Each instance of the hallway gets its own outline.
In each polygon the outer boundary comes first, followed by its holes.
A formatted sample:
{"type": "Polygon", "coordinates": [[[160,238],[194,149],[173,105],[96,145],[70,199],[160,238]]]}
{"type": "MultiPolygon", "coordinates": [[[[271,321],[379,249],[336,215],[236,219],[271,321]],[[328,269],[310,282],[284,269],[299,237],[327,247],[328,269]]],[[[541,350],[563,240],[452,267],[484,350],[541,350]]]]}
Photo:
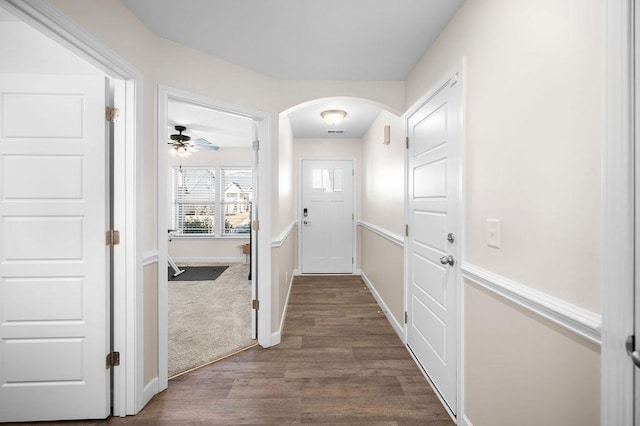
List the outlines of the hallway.
{"type": "Polygon", "coordinates": [[[270,349],[254,348],[170,381],[168,390],[156,396],[138,416],[94,423],[181,424],[288,424],[292,423],[369,424],[402,425],[406,424],[449,425],[453,423],[362,281],[358,276],[315,276],[311,277],[296,277],[292,289],[281,344],[270,349]]]}

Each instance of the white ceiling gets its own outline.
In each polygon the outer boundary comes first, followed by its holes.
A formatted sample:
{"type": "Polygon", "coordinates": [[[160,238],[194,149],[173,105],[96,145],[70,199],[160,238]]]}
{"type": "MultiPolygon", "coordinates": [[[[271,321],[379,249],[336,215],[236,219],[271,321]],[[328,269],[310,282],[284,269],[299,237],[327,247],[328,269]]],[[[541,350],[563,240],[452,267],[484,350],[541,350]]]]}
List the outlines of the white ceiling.
{"type": "Polygon", "coordinates": [[[246,148],[251,147],[253,139],[253,125],[250,119],[226,113],[196,105],[174,100],[170,100],[168,104],[168,114],[167,143],[169,139],[169,135],[177,133],[174,128],[175,124],[187,127],[185,134],[195,139],[202,138],[221,148],[246,148]]]}
{"type": "MultiPolygon", "coordinates": [[[[461,5],[462,0],[153,0],[123,0],[136,16],[157,35],[278,79],[303,80],[404,80],[461,5]]],[[[320,104],[308,105],[290,113],[293,135],[299,138],[361,138],[380,112],[380,108],[361,101],[336,100],[320,104]],[[343,134],[327,134],[328,129],[335,130],[321,119],[320,112],[326,109],[344,109],[349,115],[336,129],[344,130],[343,134]]],[[[169,115],[173,123],[186,125],[189,130],[203,130],[191,135],[204,138],[220,146],[239,146],[251,138],[243,123],[224,114],[194,106],[184,104],[169,115]]]]}
{"type": "Polygon", "coordinates": [[[458,9],[463,0],[192,0],[123,0],[130,10],[156,34],[278,79],[307,80],[404,80],[408,74],[458,9]]]}

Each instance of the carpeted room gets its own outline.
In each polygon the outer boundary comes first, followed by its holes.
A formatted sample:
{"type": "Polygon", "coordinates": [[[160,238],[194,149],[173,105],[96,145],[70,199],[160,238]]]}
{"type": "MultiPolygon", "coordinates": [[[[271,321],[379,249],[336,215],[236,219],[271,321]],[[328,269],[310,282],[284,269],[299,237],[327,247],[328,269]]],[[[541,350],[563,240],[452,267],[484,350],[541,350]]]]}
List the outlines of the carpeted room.
{"type": "Polygon", "coordinates": [[[169,274],[168,290],[169,378],[229,355],[252,345],[251,332],[251,282],[248,278],[250,264],[236,263],[235,264],[197,265],[179,266],[185,272],[176,277],[172,277],[174,272],[170,267],[169,274]]]}

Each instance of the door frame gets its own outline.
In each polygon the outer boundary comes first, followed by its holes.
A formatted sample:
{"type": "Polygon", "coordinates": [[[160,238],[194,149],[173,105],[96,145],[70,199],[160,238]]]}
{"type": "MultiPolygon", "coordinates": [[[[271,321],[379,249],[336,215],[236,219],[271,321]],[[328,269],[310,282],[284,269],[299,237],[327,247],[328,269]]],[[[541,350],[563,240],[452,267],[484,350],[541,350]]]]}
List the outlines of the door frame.
{"type": "MultiPolygon", "coordinates": [[[[459,183],[457,240],[458,244],[455,255],[456,262],[455,267],[458,271],[456,282],[456,319],[457,323],[455,327],[457,351],[456,356],[456,415],[452,412],[415,356],[408,346],[408,324],[404,322],[402,340],[408,351],[445,409],[452,419],[461,425],[471,424],[464,414],[464,367],[463,363],[464,343],[464,290],[462,274],[460,268],[464,261],[465,223],[466,214],[465,204],[465,116],[466,94],[464,80],[467,59],[463,57],[446,73],[427,91],[425,95],[408,108],[403,117],[405,128],[405,136],[409,138],[409,118],[453,79],[457,80],[456,84],[460,85],[456,108],[458,108],[458,119],[456,135],[459,145],[459,183]]],[[[404,313],[408,312],[409,300],[409,237],[405,235],[403,263],[404,277],[403,290],[404,294],[403,307],[404,313]]],[[[409,148],[405,152],[405,223],[410,224],[409,193],[409,148]]]]}
{"type": "MultiPolygon", "coordinates": [[[[319,157],[318,158],[302,157],[298,158],[298,186],[297,191],[298,200],[297,207],[299,211],[293,217],[297,217],[298,225],[298,263],[297,268],[303,276],[302,268],[303,256],[302,231],[304,219],[302,215],[303,195],[303,161],[351,161],[353,170],[352,183],[352,211],[353,215],[352,226],[352,251],[353,261],[351,274],[335,274],[338,275],[359,275],[358,268],[355,266],[358,265],[358,255],[357,251],[358,237],[357,228],[358,208],[357,199],[360,189],[358,184],[358,176],[357,159],[354,157],[319,157]]],[[[325,274],[312,274],[303,275],[323,275],[325,274]]]]}
{"type": "Polygon", "coordinates": [[[256,234],[257,242],[255,254],[257,271],[258,293],[261,308],[257,310],[258,328],[258,343],[265,348],[272,345],[271,326],[271,241],[270,229],[271,211],[271,163],[270,158],[271,116],[267,113],[238,106],[159,84],[157,100],[158,113],[157,120],[157,208],[158,272],[158,357],[159,367],[157,392],[168,388],[168,280],[163,268],[167,263],[168,246],[167,231],[169,225],[167,209],[167,172],[166,127],[168,119],[168,100],[176,100],[239,116],[250,118],[256,125],[259,138],[259,146],[257,159],[258,201],[254,207],[258,213],[254,215],[262,226],[256,234]]]}
{"type": "Polygon", "coordinates": [[[112,403],[114,416],[134,415],[144,406],[143,395],[143,372],[142,269],[142,263],[138,261],[138,255],[142,250],[142,228],[137,226],[140,221],[141,205],[140,201],[141,183],[137,175],[141,167],[141,145],[136,142],[142,140],[142,103],[142,73],[103,45],[84,29],[76,24],[49,3],[36,0],[4,0],[0,6],[101,70],[111,78],[117,80],[115,86],[115,99],[123,99],[125,103],[116,106],[121,110],[119,122],[114,126],[114,192],[113,213],[114,227],[122,233],[120,246],[115,248],[113,255],[113,314],[112,323],[114,338],[114,350],[122,352],[121,365],[113,370],[114,378],[112,403]],[[127,182],[135,182],[134,186],[127,182]]]}
{"type": "Polygon", "coordinates": [[[639,277],[634,277],[636,264],[635,246],[638,236],[635,202],[640,196],[637,192],[640,184],[635,172],[636,164],[640,164],[639,152],[635,148],[635,124],[638,119],[638,98],[634,96],[635,84],[634,68],[635,56],[635,23],[640,19],[631,0],[606,0],[606,26],[607,44],[605,97],[606,101],[604,146],[603,229],[602,321],[601,366],[601,424],[634,424],[634,365],[625,350],[625,339],[634,332],[634,286],[640,289],[639,277]]]}

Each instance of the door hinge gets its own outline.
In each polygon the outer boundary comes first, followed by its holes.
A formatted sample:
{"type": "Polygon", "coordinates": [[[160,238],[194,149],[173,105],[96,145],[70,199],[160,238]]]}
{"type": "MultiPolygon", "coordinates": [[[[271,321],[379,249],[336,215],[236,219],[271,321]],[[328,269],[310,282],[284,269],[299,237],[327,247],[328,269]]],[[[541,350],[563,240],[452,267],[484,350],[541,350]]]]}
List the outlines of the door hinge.
{"type": "Polygon", "coordinates": [[[115,366],[119,366],[120,364],[120,353],[118,352],[112,352],[107,355],[106,362],[106,368],[108,369],[115,366]]]}
{"type": "Polygon", "coordinates": [[[410,148],[409,147],[409,137],[406,137],[406,149],[410,148]]]}
{"type": "Polygon", "coordinates": [[[119,245],[120,241],[120,234],[118,230],[109,230],[107,231],[106,232],[106,245],[108,246],[112,246],[119,245]]]}
{"type": "Polygon", "coordinates": [[[259,231],[260,225],[259,220],[254,220],[252,223],[252,229],[255,231],[259,231]]]}
{"type": "Polygon", "coordinates": [[[254,151],[259,151],[259,144],[260,146],[259,140],[255,140],[254,142],[253,140],[252,147],[254,151]]]}
{"type": "Polygon", "coordinates": [[[408,238],[409,232],[409,225],[407,224],[405,224],[405,236],[407,236],[408,238]]]}
{"type": "Polygon", "coordinates": [[[105,109],[105,117],[106,121],[110,123],[114,123],[118,121],[120,113],[119,109],[114,107],[106,106],[105,109]]]}
{"type": "Polygon", "coordinates": [[[355,220],[355,216],[352,212],[352,220],[355,220]]]}
{"type": "Polygon", "coordinates": [[[408,322],[408,313],[406,310],[404,313],[404,323],[407,324],[408,322]]]}
{"type": "Polygon", "coordinates": [[[352,266],[354,263],[354,259],[352,256],[352,266]]]}
{"type": "Polygon", "coordinates": [[[252,309],[258,310],[259,308],[259,300],[255,299],[253,299],[252,302],[252,309]]]}

